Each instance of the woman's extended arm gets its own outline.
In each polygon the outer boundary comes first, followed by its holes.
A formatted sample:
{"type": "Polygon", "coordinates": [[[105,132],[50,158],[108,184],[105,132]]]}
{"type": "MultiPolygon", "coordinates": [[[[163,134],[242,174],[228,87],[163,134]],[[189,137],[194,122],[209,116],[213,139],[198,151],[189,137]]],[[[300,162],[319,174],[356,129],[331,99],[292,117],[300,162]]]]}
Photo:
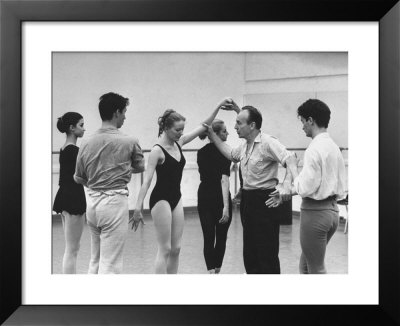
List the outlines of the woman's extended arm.
{"type": "Polygon", "coordinates": [[[203,126],[203,124],[210,125],[213,121],[217,115],[219,110],[221,109],[226,110],[233,110],[232,102],[233,102],[231,98],[226,98],[221,102],[220,102],[208,118],[202,122],[202,124],[194,129],[190,132],[182,136],[179,141],[180,146],[182,146],[188,143],[197,137],[207,129],[207,128],[203,126]]]}

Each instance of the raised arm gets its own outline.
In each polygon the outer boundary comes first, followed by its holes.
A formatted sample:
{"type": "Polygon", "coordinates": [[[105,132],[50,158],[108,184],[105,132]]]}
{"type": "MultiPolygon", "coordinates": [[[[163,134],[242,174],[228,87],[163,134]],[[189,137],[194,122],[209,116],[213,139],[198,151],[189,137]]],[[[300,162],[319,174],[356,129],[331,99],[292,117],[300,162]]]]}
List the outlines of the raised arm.
{"type": "Polygon", "coordinates": [[[158,163],[161,159],[163,154],[159,147],[154,147],[150,153],[146,171],[145,170],[143,183],[139,192],[135,207],[133,216],[130,218],[129,223],[133,222],[132,223],[132,228],[136,231],[140,223],[144,224],[142,212],[144,199],[150,186],[156,167],[158,163]]]}
{"type": "Polygon", "coordinates": [[[188,143],[197,137],[201,134],[207,129],[204,125],[210,125],[217,115],[220,109],[227,110],[233,110],[233,102],[231,98],[225,98],[224,100],[220,102],[207,119],[203,121],[201,125],[197,127],[190,132],[182,136],[179,141],[180,146],[182,146],[188,143]]]}
{"type": "MultiPolygon", "coordinates": [[[[212,129],[209,124],[207,124],[203,123],[203,125],[208,128],[207,129],[210,140],[212,140],[218,149],[227,159],[236,163],[240,160],[234,157],[233,158],[232,151],[233,149],[225,142],[220,139],[217,135],[212,129]]],[[[237,105],[233,100],[231,108],[233,112],[234,110],[237,114],[241,111],[237,105]]]]}
{"type": "Polygon", "coordinates": [[[210,127],[208,131],[209,138],[213,141],[215,145],[218,149],[228,160],[236,162],[233,158],[232,155],[232,148],[218,137],[211,127],[210,127]]]}

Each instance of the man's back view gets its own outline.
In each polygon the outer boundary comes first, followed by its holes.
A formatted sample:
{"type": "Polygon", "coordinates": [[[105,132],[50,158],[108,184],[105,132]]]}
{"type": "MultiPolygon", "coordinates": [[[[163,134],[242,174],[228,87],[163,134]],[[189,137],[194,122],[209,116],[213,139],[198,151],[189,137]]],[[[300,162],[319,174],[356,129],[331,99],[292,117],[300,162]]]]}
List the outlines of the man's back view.
{"type": "Polygon", "coordinates": [[[102,120],[102,126],[80,147],[74,179],[88,188],[87,195],[87,220],[91,233],[91,259],[89,267],[89,273],[122,273],[123,249],[128,230],[129,217],[128,200],[128,190],[127,185],[131,178],[131,173],[138,173],[144,171],[144,161],[142,152],[137,140],[133,137],[125,135],[118,130],[123,124],[129,100],[116,93],[107,93],[100,97],[99,109],[102,120]]]}

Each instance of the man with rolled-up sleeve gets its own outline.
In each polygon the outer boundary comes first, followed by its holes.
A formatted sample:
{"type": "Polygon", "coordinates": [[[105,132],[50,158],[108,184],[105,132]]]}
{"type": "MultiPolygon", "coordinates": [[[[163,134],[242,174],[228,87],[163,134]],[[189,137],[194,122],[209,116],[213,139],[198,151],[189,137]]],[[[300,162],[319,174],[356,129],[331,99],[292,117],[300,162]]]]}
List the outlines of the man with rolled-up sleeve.
{"type": "Polygon", "coordinates": [[[137,139],[124,134],[119,131],[124,122],[129,100],[116,93],[107,93],[100,97],[99,108],[102,125],[91,137],[82,144],[78,154],[74,178],[76,182],[84,185],[87,189],[87,221],[91,234],[91,258],[89,266],[89,274],[116,274],[122,272],[123,264],[123,250],[129,227],[128,190],[127,184],[130,182],[132,173],[139,173],[144,171],[144,158],[137,139]]]}
{"type": "MultiPolygon", "coordinates": [[[[269,194],[273,192],[278,184],[278,164],[285,166],[285,161],[292,154],[274,137],[261,132],[262,116],[258,110],[251,106],[245,106],[241,110],[234,104],[236,113],[238,113],[235,126],[238,136],[247,140],[240,146],[233,149],[228,145],[220,140],[209,127],[209,136],[223,155],[234,162],[240,162],[243,181],[241,204],[241,216],[243,224],[243,255],[246,274],[280,274],[279,249],[279,236],[280,228],[279,213],[277,207],[279,203],[268,208],[265,203],[269,198],[269,194]]],[[[280,197],[287,201],[290,197],[291,174],[287,172],[280,197]]]]}

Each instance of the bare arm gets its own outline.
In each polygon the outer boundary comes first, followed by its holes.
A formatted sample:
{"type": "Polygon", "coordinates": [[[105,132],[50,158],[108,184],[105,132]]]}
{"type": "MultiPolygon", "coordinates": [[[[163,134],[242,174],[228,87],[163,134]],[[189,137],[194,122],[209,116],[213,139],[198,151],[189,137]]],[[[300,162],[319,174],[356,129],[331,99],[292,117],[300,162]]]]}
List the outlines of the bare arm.
{"type": "Polygon", "coordinates": [[[286,167],[286,171],[284,181],[283,179],[283,184],[288,184],[286,183],[291,184],[292,182],[292,175],[290,171],[291,170],[286,167]]]}
{"type": "Polygon", "coordinates": [[[144,174],[144,178],[143,183],[139,192],[135,207],[135,211],[142,211],[144,199],[150,186],[156,167],[158,163],[162,158],[163,153],[159,147],[154,147],[151,151],[149,157],[147,168],[144,174]]]}
{"type": "Polygon", "coordinates": [[[144,177],[143,183],[139,192],[135,207],[133,216],[130,218],[129,223],[133,222],[132,223],[132,229],[133,227],[135,232],[141,222],[144,225],[142,212],[144,199],[147,193],[151,183],[156,167],[158,163],[162,158],[163,153],[159,147],[154,147],[150,153],[147,168],[145,172],[144,177]]]}
{"type": "MultiPolygon", "coordinates": [[[[228,160],[236,162],[233,158],[232,155],[232,148],[227,144],[219,138],[209,125],[205,124],[203,125],[208,127],[208,133],[210,140],[212,140],[218,149],[228,160]]],[[[237,105],[233,100],[232,102],[232,110],[236,112],[237,114],[241,111],[237,105]]]]}
{"type": "Polygon", "coordinates": [[[297,178],[299,174],[298,171],[298,160],[296,156],[295,155],[291,155],[286,161],[286,168],[287,172],[291,174],[291,178],[292,180],[290,183],[290,191],[292,196],[297,195],[297,192],[292,182],[293,181],[297,178]]]}
{"type": "Polygon", "coordinates": [[[286,160],[287,170],[289,170],[292,176],[292,180],[293,180],[298,177],[299,173],[298,172],[298,162],[295,156],[291,156],[286,160]]]}
{"type": "Polygon", "coordinates": [[[283,201],[287,201],[291,199],[292,195],[291,191],[292,181],[292,174],[290,170],[286,164],[286,170],[285,177],[282,184],[282,189],[279,191],[281,196],[282,196],[283,201]]]}
{"type": "Polygon", "coordinates": [[[209,131],[209,135],[210,139],[214,142],[215,145],[218,149],[228,160],[233,161],[232,154],[232,148],[218,137],[214,131],[210,128],[209,131]]]}
{"type": "Polygon", "coordinates": [[[203,124],[210,125],[217,115],[220,109],[231,110],[233,109],[232,105],[232,101],[233,102],[231,98],[225,98],[224,100],[220,102],[208,118],[199,126],[194,129],[190,132],[182,136],[179,141],[180,146],[182,146],[188,143],[197,137],[201,134],[206,130],[206,128],[203,124]]]}

